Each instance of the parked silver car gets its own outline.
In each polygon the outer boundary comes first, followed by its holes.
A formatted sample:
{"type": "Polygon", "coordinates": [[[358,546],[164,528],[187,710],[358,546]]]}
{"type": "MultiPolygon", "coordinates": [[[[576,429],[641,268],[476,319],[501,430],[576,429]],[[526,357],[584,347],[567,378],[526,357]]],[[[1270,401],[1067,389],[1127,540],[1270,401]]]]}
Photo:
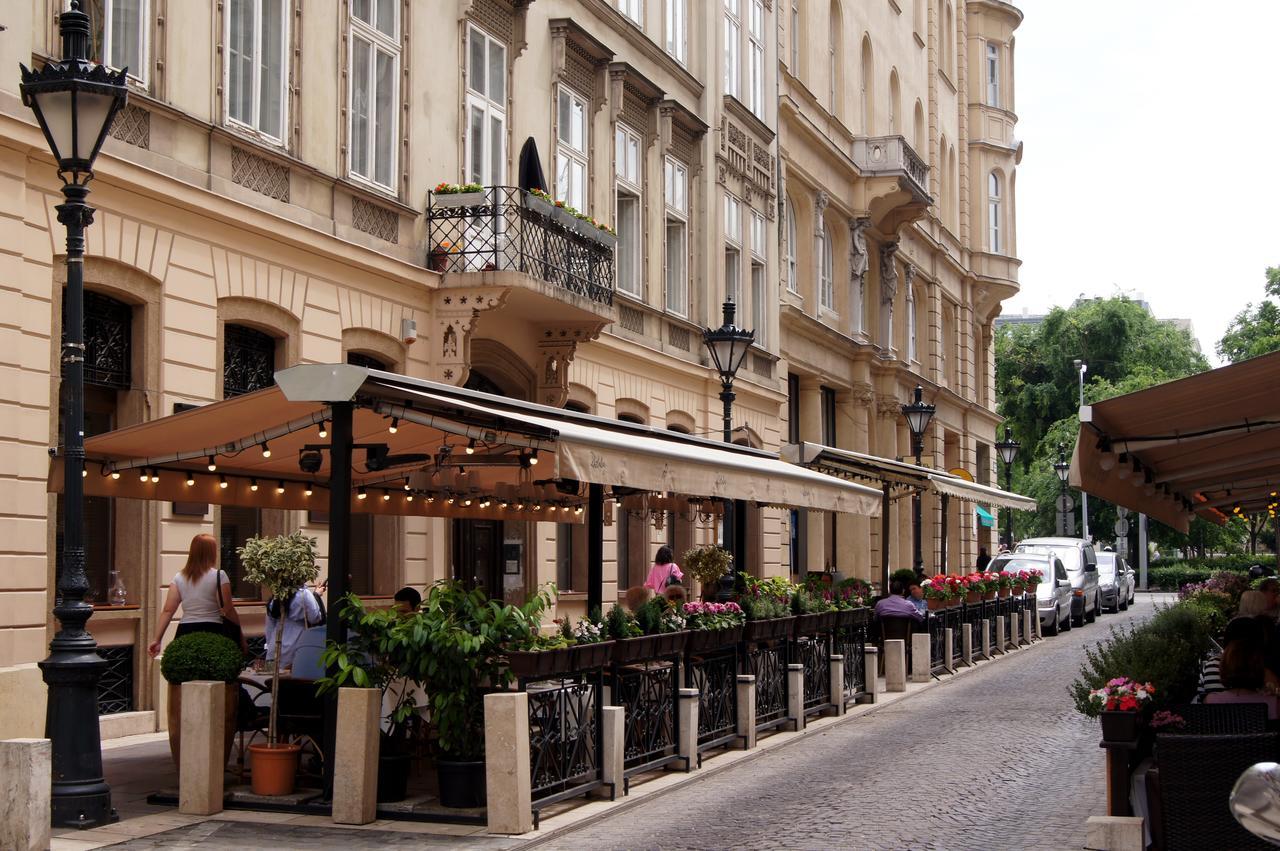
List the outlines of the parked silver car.
{"type": "Polygon", "coordinates": [[[1017,545],[1015,552],[1043,553],[1056,555],[1062,562],[1072,583],[1073,598],[1072,603],[1072,626],[1079,626],[1095,620],[1100,610],[1100,593],[1098,579],[1097,559],[1092,543],[1082,539],[1060,537],[1028,538],[1017,545]]]}
{"type": "Polygon", "coordinates": [[[1102,607],[1116,612],[1126,610],[1133,599],[1136,583],[1133,570],[1128,565],[1123,557],[1112,551],[1097,552],[1098,566],[1098,576],[1102,607]]]}
{"type": "Polygon", "coordinates": [[[988,570],[1011,573],[1026,570],[1038,570],[1043,578],[1042,582],[1036,586],[1037,609],[1042,631],[1048,635],[1057,635],[1059,631],[1071,629],[1072,583],[1061,560],[1056,555],[1039,553],[1017,552],[998,555],[989,565],[988,570]]]}

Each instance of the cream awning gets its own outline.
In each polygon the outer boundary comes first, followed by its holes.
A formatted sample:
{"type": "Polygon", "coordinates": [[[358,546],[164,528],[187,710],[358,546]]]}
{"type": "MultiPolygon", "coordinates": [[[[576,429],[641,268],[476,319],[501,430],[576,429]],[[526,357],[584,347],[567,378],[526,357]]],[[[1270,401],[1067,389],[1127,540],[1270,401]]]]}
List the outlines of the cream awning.
{"type": "Polygon", "coordinates": [[[1037,509],[1037,503],[1034,499],[993,487],[971,482],[956,476],[931,471],[928,476],[931,488],[936,492],[967,502],[978,503],[1016,510],[1033,511],[1037,509]]]}

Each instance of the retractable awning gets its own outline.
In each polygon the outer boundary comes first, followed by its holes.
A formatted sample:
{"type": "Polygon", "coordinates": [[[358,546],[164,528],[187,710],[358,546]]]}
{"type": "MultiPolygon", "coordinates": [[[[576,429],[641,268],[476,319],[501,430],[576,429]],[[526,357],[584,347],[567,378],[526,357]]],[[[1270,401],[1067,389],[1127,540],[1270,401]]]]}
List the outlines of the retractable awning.
{"type": "Polygon", "coordinates": [[[1280,490],[1280,396],[1275,392],[1280,375],[1280,356],[1277,352],[1114,398],[1083,408],[1079,436],[1070,469],[1070,483],[1086,492],[1147,515],[1185,533],[1193,513],[1221,523],[1239,506],[1242,514],[1263,511],[1278,499],[1271,494],[1280,490]]]}
{"type": "Polygon", "coordinates": [[[989,528],[994,527],[996,519],[992,514],[980,506],[975,506],[975,510],[979,523],[983,526],[989,528]]]}

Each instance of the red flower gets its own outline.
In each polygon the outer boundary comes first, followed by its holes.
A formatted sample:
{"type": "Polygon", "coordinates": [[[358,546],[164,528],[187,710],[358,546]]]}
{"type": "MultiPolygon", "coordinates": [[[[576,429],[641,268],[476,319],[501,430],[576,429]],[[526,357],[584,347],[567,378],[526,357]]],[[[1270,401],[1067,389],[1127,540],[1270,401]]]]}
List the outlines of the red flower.
{"type": "Polygon", "coordinates": [[[1119,708],[1123,711],[1136,711],[1139,707],[1137,699],[1132,696],[1125,696],[1120,699],[1119,708]]]}

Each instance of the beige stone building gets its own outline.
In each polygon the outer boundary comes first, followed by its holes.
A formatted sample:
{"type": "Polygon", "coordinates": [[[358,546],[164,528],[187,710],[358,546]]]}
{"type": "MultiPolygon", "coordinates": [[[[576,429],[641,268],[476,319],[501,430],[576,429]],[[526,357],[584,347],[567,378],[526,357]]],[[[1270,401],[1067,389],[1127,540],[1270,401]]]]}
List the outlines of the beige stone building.
{"type": "MultiPolygon", "coordinates": [[[[989,481],[993,470],[992,318],[1017,288],[1012,34],[1021,13],[1000,0],[322,0],[91,0],[97,59],[131,71],[131,97],[98,161],[86,266],[89,435],[261,387],[283,365],[346,360],[664,429],[720,436],[719,383],[700,340],[729,296],[758,340],[735,383],[734,440],[773,450],[798,439],[896,458],[910,452],[899,406],[918,382],[939,408],[927,440],[928,463],[989,481]],[[535,143],[551,194],[617,229],[616,255],[574,247],[558,231],[527,218],[519,186],[527,141],[535,143]],[[483,220],[432,191],[439,182],[482,184],[492,216],[483,220]]],[[[0,405],[0,734],[39,735],[43,725],[43,687],[35,663],[47,654],[57,561],[57,498],[47,495],[48,448],[57,444],[63,233],[52,208],[60,199],[53,161],[18,91],[17,63],[36,64],[56,51],[59,0],[25,0],[0,13],[0,180],[0,332],[4,337],[0,405]]],[[[301,528],[325,541],[323,514],[125,500],[90,499],[86,512],[94,633],[112,665],[101,699],[106,735],[155,728],[160,683],[144,651],[166,588],[196,532],[214,533],[234,576],[233,548],[251,534],[301,528]]],[[[352,587],[376,595],[454,575],[515,597],[554,579],[565,610],[584,608],[584,532],[568,524],[368,517],[354,523],[352,587]]],[[[753,508],[747,520],[749,569],[763,575],[823,569],[872,577],[883,545],[878,520],[753,508]]],[[[605,599],[642,580],[659,543],[683,549],[715,535],[710,522],[620,506],[606,531],[605,599]]],[[[990,534],[953,502],[949,562],[968,562],[990,534]]],[[[889,542],[894,563],[909,564],[910,512],[894,508],[889,542]]],[[[235,583],[247,623],[261,626],[259,589],[235,583]]],[[[938,507],[925,500],[926,566],[938,547],[938,507]]]]}

